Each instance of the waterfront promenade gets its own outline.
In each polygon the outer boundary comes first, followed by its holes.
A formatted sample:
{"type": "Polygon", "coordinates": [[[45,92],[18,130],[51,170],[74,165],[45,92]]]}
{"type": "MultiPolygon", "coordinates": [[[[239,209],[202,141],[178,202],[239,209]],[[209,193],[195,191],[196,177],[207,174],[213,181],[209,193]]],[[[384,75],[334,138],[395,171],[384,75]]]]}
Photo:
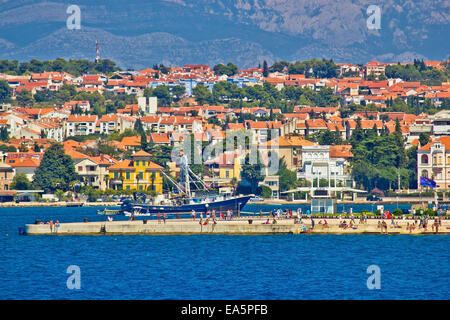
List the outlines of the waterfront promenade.
{"type": "MultiPolygon", "coordinates": [[[[426,229],[420,226],[418,219],[414,229],[410,228],[415,222],[411,219],[394,219],[396,226],[392,226],[390,219],[368,219],[366,223],[360,223],[359,218],[354,218],[354,225],[350,227],[350,219],[339,218],[328,219],[314,218],[314,228],[310,218],[302,219],[301,224],[294,223],[295,219],[277,219],[275,225],[271,217],[268,224],[266,224],[268,218],[241,217],[231,221],[217,220],[214,224],[211,219],[207,225],[200,225],[199,220],[185,219],[167,219],[165,223],[161,220],[110,221],[96,222],[62,223],[58,226],[46,224],[27,224],[24,231],[29,235],[114,235],[125,234],[169,235],[176,234],[184,235],[197,234],[261,235],[268,234],[342,234],[413,234],[417,235],[436,234],[434,227],[434,219],[429,219],[426,229]],[[383,220],[386,224],[387,230],[378,226],[383,220]],[[345,220],[346,226],[341,226],[345,220]]],[[[438,230],[437,234],[450,234],[450,220],[442,220],[438,230]]]]}

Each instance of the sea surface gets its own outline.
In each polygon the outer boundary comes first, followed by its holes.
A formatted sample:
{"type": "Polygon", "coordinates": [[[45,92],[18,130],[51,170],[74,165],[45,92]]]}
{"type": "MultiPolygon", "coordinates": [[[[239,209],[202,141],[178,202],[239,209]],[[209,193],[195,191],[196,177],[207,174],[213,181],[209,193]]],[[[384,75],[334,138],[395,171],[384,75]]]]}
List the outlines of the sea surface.
{"type": "MultiPolygon", "coordinates": [[[[450,236],[440,235],[419,236],[399,235],[290,235],[256,236],[201,235],[189,236],[152,236],[146,235],[114,236],[20,236],[17,229],[38,219],[44,222],[51,219],[63,222],[78,222],[86,218],[90,221],[102,221],[106,217],[97,215],[98,208],[92,207],[71,208],[0,208],[0,299],[226,299],[450,299],[450,236]],[[380,289],[368,289],[367,282],[373,274],[367,272],[368,266],[378,266],[380,273],[380,289]],[[80,289],[68,289],[75,275],[70,267],[79,268],[80,289]]],[[[269,211],[272,207],[247,205],[243,211],[269,211]]],[[[361,209],[354,206],[354,213],[361,209]]]]}

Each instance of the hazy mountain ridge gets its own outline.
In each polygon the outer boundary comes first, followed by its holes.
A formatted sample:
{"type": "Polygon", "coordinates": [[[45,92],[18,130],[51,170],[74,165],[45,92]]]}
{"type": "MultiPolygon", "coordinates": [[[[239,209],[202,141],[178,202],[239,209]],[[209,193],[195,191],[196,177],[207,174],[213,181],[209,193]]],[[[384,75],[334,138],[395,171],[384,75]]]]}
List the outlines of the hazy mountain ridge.
{"type": "Polygon", "coordinates": [[[326,57],[341,61],[360,63],[373,59],[392,61],[410,60],[416,58],[445,59],[450,51],[448,40],[450,15],[450,3],[446,1],[377,0],[382,10],[381,30],[368,30],[366,9],[374,1],[368,0],[353,1],[345,0],[337,2],[329,0],[171,0],[152,1],[132,0],[127,1],[113,0],[80,0],[76,2],[81,8],[81,30],[69,30],[65,28],[68,4],[62,0],[43,2],[32,0],[2,0],[0,4],[0,58],[28,60],[33,57],[48,59],[57,57],[94,59],[95,53],[95,40],[100,40],[102,57],[114,59],[123,67],[140,67],[162,62],[167,64],[200,63],[212,64],[233,61],[241,67],[254,66],[266,59],[270,62],[281,59],[292,60],[316,57],[326,57]]]}

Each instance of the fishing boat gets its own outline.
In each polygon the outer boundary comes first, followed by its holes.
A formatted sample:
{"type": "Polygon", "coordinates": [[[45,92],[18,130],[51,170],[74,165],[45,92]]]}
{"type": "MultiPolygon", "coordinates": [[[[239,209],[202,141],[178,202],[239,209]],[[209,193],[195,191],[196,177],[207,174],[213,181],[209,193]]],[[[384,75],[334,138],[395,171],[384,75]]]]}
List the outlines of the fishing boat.
{"type": "Polygon", "coordinates": [[[192,198],[186,201],[173,203],[175,205],[155,205],[148,203],[140,203],[128,200],[124,201],[121,206],[121,211],[124,215],[128,216],[132,215],[137,216],[148,216],[160,213],[173,214],[190,213],[193,211],[198,213],[201,212],[205,212],[209,210],[214,210],[218,212],[224,212],[230,210],[234,213],[239,213],[251,197],[252,196],[243,196],[226,198],[224,197],[218,197],[210,196],[212,197],[196,198],[192,198]]]}
{"type": "Polygon", "coordinates": [[[160,214],[178,214],[195,212],[200,213],[214,210],[217,212],[225,212],[230,210],[234,213],[239,213],[246,204],[254,195],[236,196],[230,196],[213,194],[208,186],[190,169],[186,156],[181,156],[180,167],[180,183],[178,183],[171,177],[163,172],[165,176],[177,189],[177,196],[169,199],[152,199],[152,202],[147,202],[147,195],[135,191],[133,200],[123,200],[120,209],[120,213],[127,216],[150,216],[160,214]],[[206,195],[196,196],[191,190],[191,186],[195,186],[197,190],[206,190],[206,195]],[[136,196],[142,196],[144,200],[138,201],[136,196]]]}

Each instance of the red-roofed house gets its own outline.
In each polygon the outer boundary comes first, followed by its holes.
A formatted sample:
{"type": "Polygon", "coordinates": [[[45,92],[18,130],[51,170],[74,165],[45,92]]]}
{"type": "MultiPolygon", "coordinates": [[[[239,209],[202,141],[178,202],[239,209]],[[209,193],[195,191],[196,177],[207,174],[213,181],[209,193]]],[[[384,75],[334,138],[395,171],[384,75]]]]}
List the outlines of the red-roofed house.
{"type": "Polygon", "coordinates": [[[66,137],[78,135],[85,135],[94,134],[96,129],[96,124],[98,119],[97,115],[70,115],[67,120],[66,125],[66,137]]]}

